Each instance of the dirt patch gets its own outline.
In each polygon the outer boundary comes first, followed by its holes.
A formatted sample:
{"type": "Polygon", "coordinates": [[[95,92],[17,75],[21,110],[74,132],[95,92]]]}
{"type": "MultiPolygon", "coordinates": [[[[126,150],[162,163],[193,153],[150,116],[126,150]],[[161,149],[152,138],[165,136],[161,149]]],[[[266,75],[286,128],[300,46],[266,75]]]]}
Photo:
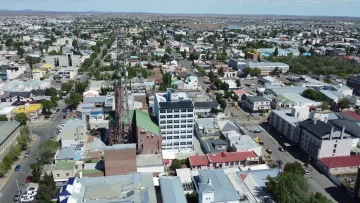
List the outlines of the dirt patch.
{"type": "Polygon", "coordinates": [[[160,79],[162,78],[162,74],[160,70],[160,68],[155,68],[149,72],[151,72],[151,75],[148,76],[147,79],[152,79],[157,80],[155,79],[160,79]]]}
{"type": "Polygon", "coordinates": [[[142,105],[142,110],[148,110],[149,107],[148,107],[146,99],[146,96],[134,96],[134,100],[142,103],[143,107],[142,105]]]}

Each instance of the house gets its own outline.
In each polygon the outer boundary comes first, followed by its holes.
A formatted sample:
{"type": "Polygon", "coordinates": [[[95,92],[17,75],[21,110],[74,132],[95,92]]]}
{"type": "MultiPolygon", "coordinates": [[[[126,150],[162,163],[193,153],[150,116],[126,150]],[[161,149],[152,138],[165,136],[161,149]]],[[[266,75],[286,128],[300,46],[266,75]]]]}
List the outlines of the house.
{"type": "Polygon", "coordinates": [[[259,164],[259,159],[257,155],[253,152],[245,151],[243,152],[224,152],[213,154],[207,154],[203,156],[189,156],[189,160],[190,164],[192,170],[205,169],[225,168],[229,168],[242,166],[259,164]]]}
{"type": "Polygon", "coordinates": [[[221,134],[216,132],[219,132],[219,127],[217,124],[216,118],[203,118],[199,119],[195,119],[195,131],[202,140],[214,140],[219,139],[221,134]]]}
{"type": "Polygon", "coordinates": [[[212,170],[199,170],[197,175],[193,175],[193,178],[196,189],[199,196],[199,203],[234,202],[239,202],[240,196],[234,188],[225,174],[223,170],[219,169],[214,169],[212,170]]]}
{"type": "Polygon", "coordinates": [[[259,145],[253,138],[248,135],[244,135],[238,134],[239,135],[234,135],[228,136],[228,142],[230,150],[234,152],[246,152],[244,151],[254,152],[257,156],[261,156],[262,154],[262,146],[259,145]]]}
{"type": "Polygon", "coordinates": [[[116,144],[116,145],[106,147],[104,150],[105,175],[108,176],[121,175],[137,171],[136,158],[136,144],[116,144]]]}
{"type": "Polygon", "coordinates": [[[54,74],[53,79],[56,80],[62,80],[60,79],[71,80],[69,79],[73,80],[75,79],[78,73],[78,67],[70,66],[72,67],[63,67],[61,68],[54,74]]]}
{"type": "Polygon", "coordinates": [[[59,133],[56,137],[56,141],[60,141],[62,147],[66,147],[77,146],[78,144],[82,144],[87,140],[86,129],[86,124],[84,120],[74,119],[75,120],[71,119],[67,121],[61,129],[59,129],[59,133]]]}
{"type": "Polygon", "coordinates": [[[157,203],[152,173],[133,173],[122,175],[98,177],[89,177],[85,178],[79,177],[73,177],[69,178],[66,185],[61,188],[58,200],[58,202],[91,203],[97,203],[100,201],[103,203],[110,203],[119,202],[119,198],[121,198],[120,202],[143,203],[145,199],[147,203],[157,203]]]}
{"type": "Polygon", "coordinates": [[[335,157],[326,157],[322,158],[317,161],[317,164],[322,172],[327,176],[345,174],[352,174],[357,173],[360,163],[360,156],[339,156],[335,157]]]}
{"type": "Polygon", "coordinates": [[[29,91],[30,92],[25,91],[27,92],[19,92],[13,91],[9,93],[8,98],[8,99],[10,102],[19,101],[29,102],[33,100],[33,96],[31,92],[29,91]]]}
{"type": "Polygon", "coordinates": [[[177,177],[179,177],[183,187],[184,193],[187,194],[192,193],[194,191],[194,187],[192,179],[191,170],[188,168],[182,168],[180,169],[176,169],[176,173],[177,177]]]}
{"type": "Polygon", "coordinates": [[[26,71],[26,67],[24,66],[18,65],[20,64],[15,64],[11,62],[10,64],[2,65],[0,65],[0,78],[3,80],[12,80],[17,78],[26,71]]]}
{"type": "Polygon", "coordinates": [[[317,107],[320,106],[321,106],[322,102],[319,102],[308,99],[304,97],[299,94],[293,93],[285,93],[273,99],[271,103],[272,107],[277,109],[284,108],[291,108],[295,106],[317,107]]]}
{"type": "Polygon", "coordinates": [[[161,192],[162,200],[163,203],[187,203],[187,202],[183,188],[183,186],[181,182],[179,177],[175,176],[176,177],[161,177],[159,180],[161,192]]]}
{"type": "Polygon", "coordinates": [[[15,114],[24,113],[25,113],[29,119],[29,120],[34,121],[38,120],[41,114],[42,110],[42,105],[40,104],[33,104],[25,103],[24,105],[20,105],[15,108],[12,112],[12,116],[13,118],[17,115],[15,114]]]}
{"type": "Polygon", "coordinates": [[[140,110],[135,110],[135,118],[136,132],[137,152],[140,154],[161,154],[162,146],[162,135],[161,135],[159,126],[155,123],[155,118],[153,118],[148,114],[150,113],[140,110]]]}
{"type": "Polygon", "coordinates": [[[2,161],[4,155],[7,153],[11,146],[15,146],[15,145],[17,142],[17,138],[20,133],[20,123],[17,121],[0,121],[0,130],[1,128],[0,137],[0,161],[2,161]]]}
{"type": "Polygon", "coordinates": [[[32,72],[32,78],[35,80],[39,80],[44,77],[44,76],[46,73],[46,71],[45,70],[37,69],[33,69],[32,72]]]}
{"type": "Polygon", "coordinates": [[[251,112],[256,112],[263,111],[263,110],[267,111],[271,109],[270,102],[271,101],[262,96],[246,96],[243,102],[243,106],[251,112]]]}
{"type": "Polygon", "coordinates": [[[349,156],[353,141],[351,136],[345,132],[346,128],[345,125],[341,128],[334,126],[325,119],[325,122],[318,120],[313,120],[309,119],[299,123],[301,139],[300,142],[300,148],[309,155],[312,159],[320,159],[324,157],[349,156]]]}
{"type": "Polygon", "coordinates": [[[6,117],[9,121],[12,117],[12,111],[17,108],[15,107],[17,106],[12,106],[12,102],[0,102],[0,117],[6,117]]]}
{"type": "MultiPolygon", "coordinates": [[[[57,161],[55,164],[53,169],[52,172],[54,179],[55,182],[62,182],[67,181],[70,177],[74,177],[76,172],[75,167],[77,165],[76,162],[70,161],[57,161]]],[[[77,168],[82,167],[81,164],[78,164],[77,168]]]]}

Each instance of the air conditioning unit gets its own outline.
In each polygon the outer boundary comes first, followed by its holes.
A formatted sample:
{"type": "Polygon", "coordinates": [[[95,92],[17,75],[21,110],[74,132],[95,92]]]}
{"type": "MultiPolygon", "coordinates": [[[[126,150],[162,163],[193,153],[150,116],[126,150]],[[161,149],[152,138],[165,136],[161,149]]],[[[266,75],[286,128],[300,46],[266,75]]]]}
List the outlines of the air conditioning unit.
{"type": "Polygon", "coordinates": [[[154,134],[151,134],[151,137],[154,137],[154,134]]]}

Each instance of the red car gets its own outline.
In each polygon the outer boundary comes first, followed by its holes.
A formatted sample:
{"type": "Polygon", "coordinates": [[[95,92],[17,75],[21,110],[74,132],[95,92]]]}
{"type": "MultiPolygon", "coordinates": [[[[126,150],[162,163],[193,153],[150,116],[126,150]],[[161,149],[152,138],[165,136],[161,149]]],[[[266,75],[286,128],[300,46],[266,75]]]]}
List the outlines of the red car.
{"type": "Polygon", "coordinates": [[[32,179],[32,176],[27,176],[26,181],[25,179],[25,183],[30,183],[32,179]]]}

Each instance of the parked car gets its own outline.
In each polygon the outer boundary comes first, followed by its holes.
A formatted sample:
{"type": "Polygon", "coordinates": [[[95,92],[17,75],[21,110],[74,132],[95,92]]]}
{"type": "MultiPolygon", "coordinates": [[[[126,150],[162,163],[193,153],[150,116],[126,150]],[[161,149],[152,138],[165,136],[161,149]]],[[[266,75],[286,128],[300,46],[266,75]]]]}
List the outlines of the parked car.
{"type": "Polygon", "coordinates": [[[265,151],[269,154],[272,154],[272,151],[269,149],[268,149],[265,151]]]}
{"type": "Polygon", "coordinates": [[[15,171],[19,171],[21,167],[21,165],[20,164],[16,165],[15,170],[15,171]]]}
{"type": "Polygon", "coordinates": [[[64,114],[63,119],[66,119],[66,115],[65,116],[64,114]]]}
{"type": "Polygon", "coordinates": [[[305,169],[304,170],[304,174],[307,175],[309,174],[309,171],[305,169]]]}
{"type": "Polygon", "coordinates": [[[252,132],[254,133],[261,133],[261,130],[257,129],[252,132]]]}
{"type": "Polygon", "coordinates": [[[29,152],[27,150],[24,155],[25,158],[29,156],[29,152]]]}
{"type": "Polygon", "coordinates": [[[20,200],[21,192],[19,191],[17,191],[13,199],[13,201],[19,201],[20,200]]]}
{"type": "Polygon", "coordinates": [[[26,181],[25,179],[25,183],[30,183],[32,179],[32,176],[27,176],[26,181]]]}
{"type": "Polygon", "coordinates": [[[23,202],[29,202],[34,201],[35,196],[33,196],[23,195],[20,201],[23,202]]]}
{"type": "Polygon", "coordinates": [[[277,148],[280,150],[278,151],[284,152],[285,150],[281,147],[277,148]]]}
{"type": "Polygon", "coordinates": [[[32,192],[37,192],[38,188],[30,187],[28,189],[27,187],[27,192],[31,191],[32,192]]]}

